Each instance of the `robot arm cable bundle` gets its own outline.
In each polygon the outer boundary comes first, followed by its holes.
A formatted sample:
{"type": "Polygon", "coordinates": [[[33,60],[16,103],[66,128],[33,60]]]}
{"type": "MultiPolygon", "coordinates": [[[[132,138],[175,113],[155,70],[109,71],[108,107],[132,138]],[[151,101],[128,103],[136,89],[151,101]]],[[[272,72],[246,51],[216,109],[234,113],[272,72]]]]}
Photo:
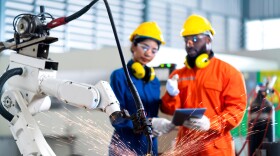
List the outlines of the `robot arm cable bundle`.
{"type": "MultiPolygon", "coordinates": [[[[15,68],[10,70],[9,70],[2,75],[0,79],[0,94],[2,91],[2,89],[6,81],[13,76],[17,75],[21,75],[23,72],[22,68],[15,68]]],[[[0,100],[0,113],[4,118],[10,122],[13,118],[14,116],[4,108],[2,103],[0,100]]]]}

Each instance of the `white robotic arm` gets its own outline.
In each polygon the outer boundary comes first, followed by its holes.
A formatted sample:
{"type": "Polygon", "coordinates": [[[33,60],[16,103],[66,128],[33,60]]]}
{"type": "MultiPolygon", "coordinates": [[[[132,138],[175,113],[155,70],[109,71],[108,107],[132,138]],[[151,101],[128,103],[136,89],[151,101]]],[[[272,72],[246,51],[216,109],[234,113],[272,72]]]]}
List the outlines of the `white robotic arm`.
{"type": "Polygon", "coordinates": [[[78,107],[83,107],[89,109],[99,109],[109,115],[117,111],[120,111],[119,103],[108,82],[104,81],[100,81],[94,86],[87,84],[72,82],[74,81],[56,79],[56,70],[48,69],[48,66],[54,67],[56,65],[49,65],[52,64],[56,64],[58,63],[45,59],[40,59],[26,56],[14,53],[10,58],[10,69],[15,68],[21,67],[23,70],[23,74],[19,76],[12,77],[8,82],[8,88],[20,90],[25,97],[28,103],[32,103],[33,101],[39,101],[35,103],[40,103],[45,105],[37,106],[40,104],[34,105],[28,105],[29,111],[33,114],[37,113],[41,111],[48,110],[50,105],[47,104],[46,99],[42,102],[40,99],[44,98],[47,96],[53,96],[68,104],[78,107]]]}
{"type": "Polygon", "coordinates": [[[54,79],[46,79],[44,80],[43,80],[40,86],[41,92],[44,94],[54,96],[68,104],[78,107],[83,107],[89,109],[99,109],[104,112],[105,112],[109,115],[110,115],[116,111],[120,111],[119,103],[108,82],[104,81],[100,81],[94,86],[93,86],[86,84],[77,83],[70,81],[54,79]]]}
{"type": "Polygon", "coordinates": [[[49,96],[53,96],[68,104],[78,107],[89,109],[97,109],[102,111],[109,115],[111,119],[115,119],[115,114],[119,117],[121,113],[119,103],[108,82],[104,81],[99,81],[95,86],[91,85],[64,80],[56,79],[56,71],[55,69],[59,63],[45,59],[41,59],[27,56],[15,53],[13,53],[10,58],[10,64],[9,69],[21,68],[23,71],[21,75],[16,75],[7,80],[7,86],[1,97],[1,103],[5,110],[12,115],[11,121],[9,121],[11,131],[22,155],[27,156],[35,156],[39,155],[50,156],[55,156],[55,154],[44,139],[44,137],[32,115],[44,111],[49,110],[51,103],[49,96]]]}

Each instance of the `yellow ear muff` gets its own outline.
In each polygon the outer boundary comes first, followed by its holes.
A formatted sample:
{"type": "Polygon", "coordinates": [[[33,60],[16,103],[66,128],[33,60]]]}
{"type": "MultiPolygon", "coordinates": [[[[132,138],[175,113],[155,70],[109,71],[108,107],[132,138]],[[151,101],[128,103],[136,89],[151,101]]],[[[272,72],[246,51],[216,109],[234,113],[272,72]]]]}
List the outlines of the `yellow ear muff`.
{"type": "Polygon", "coordinates": [[[146,82],[154,80],[156,75],[155,76],[155,72],[154,68],[146,66],[145,65],[144,68],[142,64],[138,62],[134,62],[131,66],[131,69],[133,74],[137,79],[141,79],[145,81],[146,82]]]}
{"type": "MultiPolygon", "coordinates": [[[[195,66],[198,68],[205,68],[210,62],[210,60],[208,54],[204,53],[200,55],[196,58],[195,62],[195,66]]],[[[191,69],[190,65],[188,64],[187,57],[184,63],[185,65],[188,69],[191,69]]]]}
{"type": "Polygon", "coordinates": [[[196,58],[195,63],[197,68],[203,68],[207,66],[210,62],[208,54],[204,54],[206,53],[200,55],[196,58]]]}
{"type": "Polygon", "coordinates": [[[131,67],[133,72],[133,74],[136,78],[141,79],[145,76],[145,72],[146,73],[144,68],[141,63],[137,62],[134,62],[131,67]]]}

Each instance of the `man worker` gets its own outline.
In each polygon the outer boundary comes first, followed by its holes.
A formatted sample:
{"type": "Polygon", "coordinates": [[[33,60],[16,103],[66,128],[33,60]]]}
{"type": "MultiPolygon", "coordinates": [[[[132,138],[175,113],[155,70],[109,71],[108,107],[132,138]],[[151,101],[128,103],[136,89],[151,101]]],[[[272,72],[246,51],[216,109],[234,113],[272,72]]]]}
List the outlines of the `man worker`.
{"type": "Polygon", "coordinates": [[[175,70],[171,73],[166,85],[166,92],[162,98],[161,111],[167,114],[173,115],[176,109],[181,108],[207,108],[202,118],[190,118],[185,120],[183,124],[179,129],[176,146],[176,152],[172,154],[179,155],[204,156],[210,155],[223,156],[235,156],[234,143],[230,131],[237,126],[241,122],[245,112],[247,98],[245,85],[242,73],[229,64],[215,57],[212,48],[212,42],[215,32],[210,23],[207,19],[201,16],[193,14],[187,18],[181,31],[181,35],[185,42],[185,47],[187,54],[185,63],[185,67],[175,70]]]}

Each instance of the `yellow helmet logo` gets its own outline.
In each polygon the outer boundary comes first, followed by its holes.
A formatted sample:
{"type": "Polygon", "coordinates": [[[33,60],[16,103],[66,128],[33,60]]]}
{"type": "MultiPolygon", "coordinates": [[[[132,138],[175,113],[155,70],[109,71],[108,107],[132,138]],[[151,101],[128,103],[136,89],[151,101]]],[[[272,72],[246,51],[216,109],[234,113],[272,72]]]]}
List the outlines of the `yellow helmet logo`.
{"type": "Polygon", "coordinates": [[[156,22],[145,22],[141,24],[140,24],[130,36],[130,41],[133,41],[136,35],[137,36],[141,36],[151,38],[157,40],[161,42],[161,44],[165,44],[165,42],[161,31],[159,27],[156,22]]]}
{"type": "Polygon", "coordinates": [[[181,31],[181,36],[184,36],[195,35],[203,33],[207,31],[211,31],[210,32],[214,37],[215,32],[211,25],[211,23],[205,18],[201,16],[193,14],[194,15],[189,16],[189,17],[185,22],[181,31]]]}

